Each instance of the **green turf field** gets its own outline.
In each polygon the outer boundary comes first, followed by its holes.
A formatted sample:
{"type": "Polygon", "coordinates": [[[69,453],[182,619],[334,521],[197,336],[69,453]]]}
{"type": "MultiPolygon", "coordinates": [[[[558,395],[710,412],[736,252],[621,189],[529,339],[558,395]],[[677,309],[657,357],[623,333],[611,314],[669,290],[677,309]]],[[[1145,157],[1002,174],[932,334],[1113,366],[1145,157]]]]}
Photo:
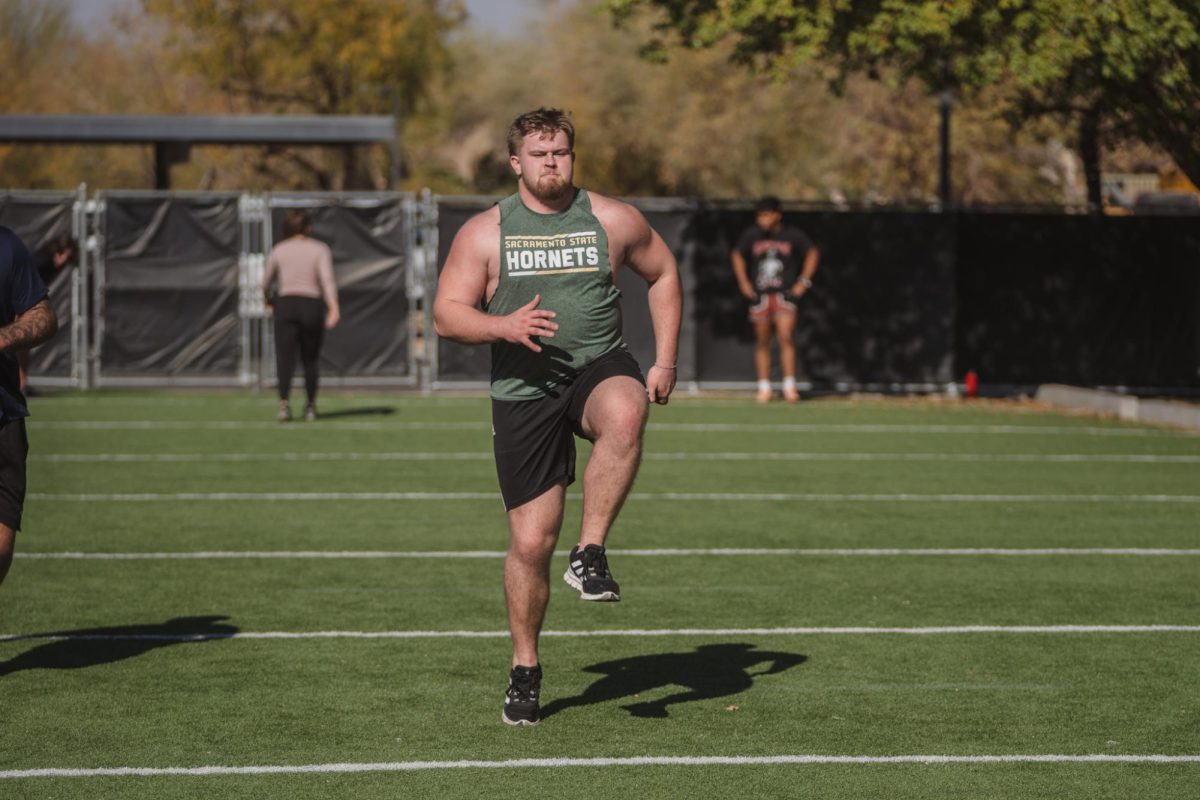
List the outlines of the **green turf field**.
{"type": "Polygon", "coordinates": [[[1195,798],[1200,791],[1200,435],[996,403],[839,399],[760,407],[750,399],[683,397],[652,411],[641,476],[609,541],[611,567],[623,587],[620,604],[584,604],[560,578],[579,514],[579,483],[572,488],[542,646],[544,722],[536,728],[512,729],[499,722],[509,654],[500,578],[507,531],[496,487],[486,398],[328,393],[321,422],[277,425],[267,394],[99,393],[34,398],[26,521],[11,574],[0,590],[0,798],[422,797],[1195,798]]]}

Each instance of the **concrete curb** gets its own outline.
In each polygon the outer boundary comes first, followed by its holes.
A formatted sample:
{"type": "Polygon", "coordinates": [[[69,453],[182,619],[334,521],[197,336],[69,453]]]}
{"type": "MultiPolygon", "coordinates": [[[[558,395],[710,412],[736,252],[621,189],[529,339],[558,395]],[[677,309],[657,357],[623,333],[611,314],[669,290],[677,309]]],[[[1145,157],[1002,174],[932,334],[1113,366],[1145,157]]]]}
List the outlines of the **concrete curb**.
{"type": "Polygon", "coordinates": [[[1035,400],[1051,405],[1091,411],[1112,415],[1125,420],[1200,430],[1200,405],[1177,401],[1151,400],[1112,392],[1046,383],[1037,389],[1035,400]]]}

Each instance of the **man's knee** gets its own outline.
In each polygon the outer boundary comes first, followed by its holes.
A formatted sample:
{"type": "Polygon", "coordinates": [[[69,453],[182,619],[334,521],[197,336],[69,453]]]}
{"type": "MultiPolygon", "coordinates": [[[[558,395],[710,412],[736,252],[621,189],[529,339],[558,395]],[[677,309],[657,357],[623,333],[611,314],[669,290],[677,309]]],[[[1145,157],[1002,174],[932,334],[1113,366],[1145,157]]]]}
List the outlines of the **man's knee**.
{"type": "Polygon", "coordinates": [[[638,380],[628,376],[619,376],[607,380],[594,390],[585,407],[582,426],[586,435],[593,440],[639,438],[647,418],[649,404],[645,385],[638,380]]]}
{"type": "Polygon", "coordinates": [[[553,554],[561,527],[566,485],[553,487],[537,497],[508,511],[510,537],[509,556],[533,567],[549,560],[553,554]]]}
{"type": "Polygon", "coordinates": [[[607,409],[604,417],[597,426],[597,442],[602,441],[606,444],[627,448],[636,447],[640,444],[648,414],[648,405],[642,389],[641,396],[631,398],[624,402],[614,403],[607,409]]]}
{"type": "Polygon", "coordinates": [[[515,533],[511,536],[509,552],[510,557],[530,567],[536,567],[548,562],[552,558],[558,537],[558,532],[538,531],[532,532],[515,533]]]}

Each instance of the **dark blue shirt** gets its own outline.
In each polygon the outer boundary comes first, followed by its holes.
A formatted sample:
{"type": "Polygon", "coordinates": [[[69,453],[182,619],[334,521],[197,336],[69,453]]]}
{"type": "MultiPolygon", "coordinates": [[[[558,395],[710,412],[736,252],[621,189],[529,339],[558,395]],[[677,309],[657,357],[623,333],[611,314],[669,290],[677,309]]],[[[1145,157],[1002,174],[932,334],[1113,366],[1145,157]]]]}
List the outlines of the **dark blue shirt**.
{"type": "MultiPolygon", "coordinates": [[[[21,314],[27,311],[47,296],[47,288],[33,266],[29,251],[14,232],[0,225],[0,327],[9,325],[21,314]]],[[[24,396],[20,391],[19,370],[16,351],[8,350],[0,354],[0,422],[22,418],[29,415],[24,396]]]]}

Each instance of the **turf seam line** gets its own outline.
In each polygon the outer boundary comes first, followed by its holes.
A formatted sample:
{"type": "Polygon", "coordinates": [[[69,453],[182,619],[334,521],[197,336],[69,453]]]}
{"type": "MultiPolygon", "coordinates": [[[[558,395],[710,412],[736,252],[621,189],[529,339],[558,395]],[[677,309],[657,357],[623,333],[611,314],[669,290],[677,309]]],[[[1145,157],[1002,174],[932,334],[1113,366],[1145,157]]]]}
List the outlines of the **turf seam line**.
{"type": "MultiPolygon", "coordinates": [[[[947,425],[780,423],[652,423],[646,427],[652,431],[686,432],[787,433],[905,433],[988,434],[1063,435],[1157,437],[1194,437],[1200,434],[1195,432],[1146,428],[1098,427],[1094,426],[962,425],[947,425]]],[[[73,430],[155,430],[159,429],[196,430],[240,430],[247,429],[280,430],[278,422],[251,421],[118,420],[40,420],[33,423],[39,428],[73,430]]],[[[490,423],[481,421],[444,422],[438,421],[415,421],[384,423],[327,421],[318,427],[295,426],[290,435],[302,435],[306,432],[342,430],[439,430],[490,430],[490,423]]]]}
{"type": "MultiPolygon", "coordinates": [[[[1200,556],[1200,549],[1136,548],[917,548],[910,549],[882,548],[821,548],[799,549],[739,548],[647,549],[627,550],[608,548],[607,553],[624,557],[731,556],[854,556],[879,557],[908,556],[918,557],[939,556],[965,557],[978,556],[1023,557],[1058,556],[1104,556],[1185,557],[1200,556]]],[[[170,552],[17,552],[16,558],[39,560],[191,560],[220,559],[479,559],[505,558],[507,551],[216,551],[170,552]]],[[[556,551],[555,556],[567,555],[567,551],[556,551]]]]}
{"type": "MultiPolygon", "coordinates": [[[[644,454],[643,459],[651,461],[751,461],[947,462],[1064,463],[1200,464],[1200,455],[1156,454],[1019,454],[867,453],[765,452],[653,452],[644,454]]],[[[72,453],[33,454],[29,460],[57,463],[163,463],[313,461],[492,461],[492,452],[393,452],[287,452],[273,453],[251,452],[201,453],[72,453]]]]}
{"type": "MultiPolygon", "coordinates": [[[[1200,625],[1165,625],[1017,625],[1013,626],[983,625],[908,627],[787,627],[765,628],[548,630],[541,633],[543,637],[578,638],[601,637],[720,636],[772,635],[950,635],[973,634],[1073,634],[1124,633],[1200,633],[1200,625]]],[[[0,642],[33,641],[110,642],[115,641],[172,641],[179,642],[239,639],[258,640],[353,639],[509,638],[509,631],[292,631],[165,633],[142,634],[132,633],[92,633],[0,634],[0,642]]]]}
{"type": "MultiPolygon", "coordinates": [[[[1116,502],[1139,503],[1200,503],[1200,495],[1142,494],[1025,494],[990,495],[976,494],[918,494],[906,493],[884,494],[849,493],[772,493],[632,492],[627,499],[631,501],[806,502],[956,502],[979,503],[1003,502],[1018,503],[1111,503],[1116,502]]],[[[69,502],[254,501],[274,500],[281,501],[430,501],[501,500],[496,492],[180,492],[176,493],[29,493],[28,499],[36,501],[69,502]]]]}
{"type": "Polygon", "coordinates": [[[915,764],[922,765],[1054,763],[1095,764],[1200,764],[1200,755],[1130,754],[1014,754],[992,755],[893,755],[887,756],[815,755],[740,756],[656,756],[569,758],[531,758],[490,761],[473,760],[237,766],[70,768],[50,768],[0,771],[0,779],[99,777],[253,775],[274,774],[394,772],[459,769],[508,769],[619,766],[664,766],[857,765],[915,764]]]}

